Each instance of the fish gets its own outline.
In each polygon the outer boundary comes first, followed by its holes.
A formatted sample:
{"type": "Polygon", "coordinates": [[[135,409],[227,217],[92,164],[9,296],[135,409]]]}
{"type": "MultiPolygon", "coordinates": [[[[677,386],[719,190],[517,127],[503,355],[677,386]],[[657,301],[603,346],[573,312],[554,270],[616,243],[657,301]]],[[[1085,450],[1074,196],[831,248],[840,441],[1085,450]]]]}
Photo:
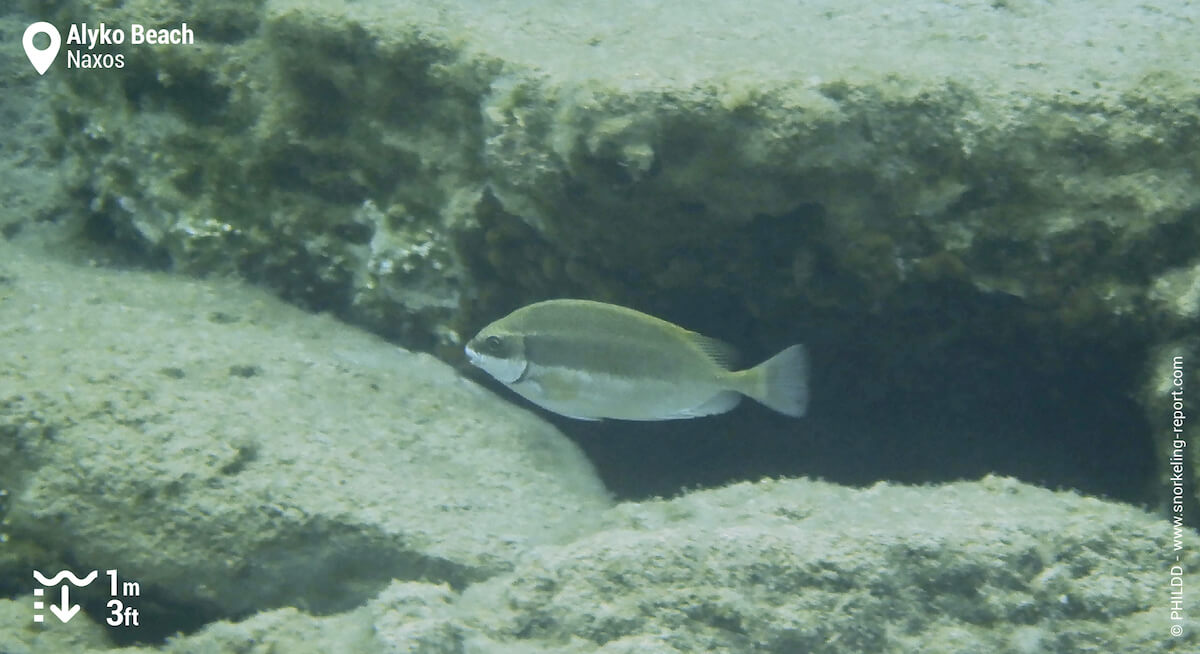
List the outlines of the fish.
{"type": "Polygon", "coordinates": [[[612,304],[580,299],[555,299],[524,306],[486,326],[464,346],[468,360],[519,395],[545,409],[570,418],[586,420],[610,419],[651,421],[694,418],[730,412],[745,395],[784,415],[804,417],[808,402],[809,360],[805,346],[796,343],[756,366],[736,371],[737,351],[728,344],[636,310],[612,304]]]}

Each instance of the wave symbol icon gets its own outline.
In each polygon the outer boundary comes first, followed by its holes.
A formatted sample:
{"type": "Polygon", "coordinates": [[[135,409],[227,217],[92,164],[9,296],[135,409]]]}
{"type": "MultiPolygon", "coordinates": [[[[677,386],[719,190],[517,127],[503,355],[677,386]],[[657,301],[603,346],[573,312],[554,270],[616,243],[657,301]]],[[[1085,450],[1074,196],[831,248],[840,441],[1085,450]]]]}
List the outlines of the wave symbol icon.
{"type": "Polygon", "coordinates": [[[37,570],[33,570],[33,574],[36,580],[42,585],[48,587],[59,584],[64,578],[68,580],[74,585],[78,587],[82,587],[87,585],[94,581],[98,574],[98,570],[94,570],[89,574],[81,579],[68,570],[61,571],[52,577],[47,578],[37,570]]]}

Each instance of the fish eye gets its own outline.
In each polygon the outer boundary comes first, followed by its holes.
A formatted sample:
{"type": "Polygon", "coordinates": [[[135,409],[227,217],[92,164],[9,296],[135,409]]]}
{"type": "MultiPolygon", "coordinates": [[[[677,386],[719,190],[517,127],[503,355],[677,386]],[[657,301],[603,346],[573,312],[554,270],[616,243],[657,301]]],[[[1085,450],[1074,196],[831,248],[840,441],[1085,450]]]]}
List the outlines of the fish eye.
{"type": "Polygon", "coordinates": [[[496,351],[500,349],[501,345],[501,339],[497,336],[493,335],[489,336],[485,339],[486,346],[491,350],[496,351]]]}

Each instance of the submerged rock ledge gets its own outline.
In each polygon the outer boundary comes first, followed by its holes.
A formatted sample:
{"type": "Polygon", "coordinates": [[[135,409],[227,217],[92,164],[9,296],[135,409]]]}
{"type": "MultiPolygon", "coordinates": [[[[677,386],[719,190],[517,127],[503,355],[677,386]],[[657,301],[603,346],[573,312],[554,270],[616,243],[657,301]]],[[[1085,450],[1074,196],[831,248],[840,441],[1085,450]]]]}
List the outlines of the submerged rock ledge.
{"type": "MultiPolygon", "coordinates": [[[[4,536],[0,583],[27,585],[29,569],[112,569],[141,584],[142,627],[136,632],[100,628],[106,596],[77,596],[87,609],[68,624],[32,624],[27,600],[0,600],[0,642],[6,652],[224,652],[265,646],[295,652],[546,652],[571,653],[796,652],[1187,652],[1200,645],[1196,631],[1173,639],[1166,636],[1167,522],[1131,507],[997,478],[920,488],[882,484],[859,490],[807,479],[767,480],[613,507],[580,452],[550,426],[465,381],[433,358],[400,351],[325,316],[312,316],[236,283],[193,281],[156,273],[116,272],[61,263],[0,246],[0,447],[4,536]],[[148,641],[193,628],[158,645],[120,647],[131,638],[148,641]]],[[[1196,570],[1200,553],[1184,550],[1178,564],[1196,570]]]]}
{"type": "Polygon", "coordinates": [[[530,546],[570,538],[593,528],[596,514],[611,502],[580,451],[551,426],[480,388],[429,355],[406,352],[326,316],[312,316],[253,289],[231,283],[195,282],[166,275],[81,268],[33,257],[3,245],[0,326],[0,477],[7,494],[3,526],[13,553],[35,553],[41,559],[8,561],[23,580],[30,566],[75,565],[112,569],[142,584],[157,601],[212,615],[234,616],[285,605],[325,614],[359,605],[394,578],[430,580],[458,588],[510,569],[530,546]]]}
{"type": "MultiPolygon", "coordinates": [[[[548,13],[521,2],[207,1],[204,16],[178,16],[178,2],[56,2],[55,23],[193,20],[199,44],[131,55],[122,71],[54,71],[52,155],[64,180],[61,204],[2,218],[5,239],[53,220],[116,246],[139,261],[199,274],[237,273],[305,306],[336,313],[406,345],[454,359],[463,332],[527,300],[573,294],[653,308],[693,304],[694,327],[758,344],[794,343],[797,328],[877,384],[865,396],[901,396],[904,410],[934,407],[907,433],[862,434],[860,442],[936,451],[931,477],[971,455],[981,460],[1056,436],[1063,451],[1097,451],[1089,423],[1067,434],[1060,411],[1007,433],[970,432],[940,412],[1020,411],[1023,388],[1078,391],[1058,378],[1103,380],[1077,404],[1115,425],[1114,457],[1163,443],[1100,412],[1135,396],[1159,429],[1172,356],[1198,353],[1200,154],[1200,6],[1099,0],[905,3],[903,11],[872,2],[644,3],[615,15],[603,1],[548,13]],[[906,396],[938,378],[956,392],[906,396]],[[943,344],[982,339],[971,360],[943,344]]],[[[516,652],[1190,652],[1200,648],[1195,632],[1168,638],[1168,524],[1137,509],[995,477],[938,486],[877,485],[859,490],[802,479],[748,483],[614,507],[581,452],[553,428],[465,381],[444,365],[231,283],[66,266],[5,247],[0,256],[0,467],[4,537],[0,577],[20,598],[0,601],[0,649],[16,652],[118,650],[95,601],[70,625],[31,625],[26,591],[30,567],[114,568],[144,583],[148,623],[195,633],[129,651],[238,651],[264,644],[289,651],[516,652]]],[[[895,406],[835,406],[861,388],[818,359],[825,405],[814,412],[843,439],[860,435],[840,422],[895,406]]]]}
{"type": "MultiPolygon", "coordinates": [[[[466,333],[528,301],[568,295],[617,301],[763,351],[813,339],[828,403],[857,394],[849,368],[881,382],[874,407],[828,404],[830,414],[903,415],[953,393],[966,428],[986,430],[1010,417],[1022,424],[985,439],[1012,444],[984,454],[994,471],[1020,473],[1139,501],[1163,453],[1147,426],[1162,416],[1159,369],[1174,354],[1200,352],[1195,305],[1200,234],[1200,50],[1192,46],[1200,9],[1194,4],[1075,0],[1054,3],[962,0],[883,6],[874,1],[577,3],[549,7],[513,0],[424,3],[375,0],[215,0],[190,17],[165,0],[124,4],[88,0],[59,4],[53,21],[190,21],[198,44],[130,53],[122,71],[55,71],[55,140],[70,204],[57,214],[154,262],[192,273],[236,272],[304,305],[334,312],[408,346],[455,361],[466,333]],[[1077,468],[1048,451],[1022,461],[1012,453],[1040,451],[1021,432],[1058,432],[1067,449],[1093,449],[1101,470],[1077,468]],[[1041,408],[1044,397],[1092,381],[1079,405],[1041,408]],[[821,351],[851,353],[856,360],[822,369],[821,351]],[[1093,416],[1064,426],[1059,415],[1093,416]],[[1039,469],[1038,461],[1064,461],[1057,469],[1039,469]]],[[[957,437],[920,427],[952,422],[930,409],[903,438],[928,452],[914,480],[982,475],[979,465],[945,470],[938,455],[957,437]]],[[[861,438],[881,448],[894,436],[861,424],[861,438]]],[[[899,471],[880,466],[873,478],[896,478],[899,471]]]]}

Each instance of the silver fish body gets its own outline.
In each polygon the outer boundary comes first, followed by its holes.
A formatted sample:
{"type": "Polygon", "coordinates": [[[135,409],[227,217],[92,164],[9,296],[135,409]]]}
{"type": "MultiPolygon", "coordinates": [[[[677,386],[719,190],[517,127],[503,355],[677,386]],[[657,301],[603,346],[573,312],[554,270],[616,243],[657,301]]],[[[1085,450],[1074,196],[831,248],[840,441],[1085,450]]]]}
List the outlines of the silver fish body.
{"type": "Polygon", "coordinates": [[[485,327],[464,348],[469,360],[523,397],[557,414],[582,419],[666,420],[698,417],[730,411],[746,395],[783,414],[798,417],[805,414],[808,396],[808,359],[803,345],[793,345],[759,365],[745,370],[731,370],[736,354],[730,346],[655,317],[625,307],[585,300],[561,299],[536,303],[519,309],[485,327]]]}

